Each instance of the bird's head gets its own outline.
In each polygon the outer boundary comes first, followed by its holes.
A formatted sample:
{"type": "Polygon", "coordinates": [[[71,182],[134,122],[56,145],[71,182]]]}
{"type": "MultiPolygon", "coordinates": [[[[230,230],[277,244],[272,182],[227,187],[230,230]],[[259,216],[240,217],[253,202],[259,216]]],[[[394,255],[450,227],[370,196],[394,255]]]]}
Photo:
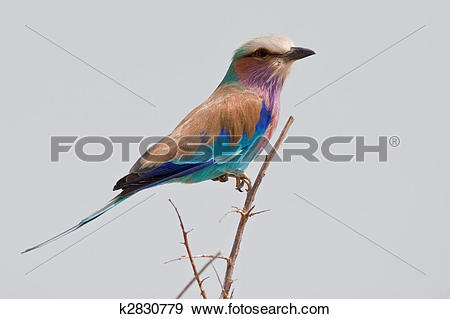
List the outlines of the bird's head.
{"type": "Polygon", "coordinates": [[[311,50],[294,46],[292,40],[282,36],[267,36],[253,39],[247,42],[235,51],[231,64],[226,75],[221,84],[222,85],[233,82],[238,82],[245,87],[250,88],[271,89],[272,85],[281,86],[284,80],[289,73],[295,61],[307,57],[316,53],[311,50]]]}

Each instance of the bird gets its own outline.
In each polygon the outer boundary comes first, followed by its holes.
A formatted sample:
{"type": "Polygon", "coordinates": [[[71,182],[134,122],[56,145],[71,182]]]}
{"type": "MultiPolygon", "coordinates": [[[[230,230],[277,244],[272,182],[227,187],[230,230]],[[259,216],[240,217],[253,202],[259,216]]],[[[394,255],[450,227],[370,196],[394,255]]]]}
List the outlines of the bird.
{"type": "Polygon", "coordinates": [[[145,189],[174,182],[195,183],[209,180],[225,182],[231,177],[236,179],[236,187],[240,192],[246,186],[247,192],[251,187],[251,179],[244,173],[247,166],[264,148],[276,129],[280,113],[280,95],[285,79],[292,69],[293,62],[315,54],[312,50],[294,46],[293,41],[281,35],[271,35],[252,39],[235,50],[228,69],[222,81],[208,98],[184,117],[171,133],[150,147],[131,168],[128,174],[117,181],[113,189],[121,192],[99,209],[69,229],[37,245],[22,251],[24,253],[37,249],[73,232],[99,217],[128,198],[145,189]]]}

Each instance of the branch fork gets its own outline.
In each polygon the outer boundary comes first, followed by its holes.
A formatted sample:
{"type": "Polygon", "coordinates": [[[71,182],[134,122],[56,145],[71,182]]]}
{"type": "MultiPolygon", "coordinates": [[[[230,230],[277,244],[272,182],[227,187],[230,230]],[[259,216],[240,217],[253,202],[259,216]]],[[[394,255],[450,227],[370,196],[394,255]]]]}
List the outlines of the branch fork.
{"type": "Polygon", "coordinates": [[[179,260],[189,259],[194,273],[194,277],[176,298],[180,298],[193,282],[197,282],[201,294],[204,299],[208,299],[203,287],[203,281],[209,277],[201,280],[199,275],[210,265],[212,265],[221,286],[221,298],[225,299],[232,298],[234,290],[230,293],[230,289],[234,281],[232,277],[239,252],[246,224],[249,218],[270,210],[265,210],[253,212],[255,205],[253,205],[257,192],[268,167],[280,146],[286,137],[288,131],[294,120],[293,116],[290,116],[280,134],[274,146],[267,156],[258,173],[254,185],[249,187],[243,208],[233,206],[233,210],[226,213],[219,221],[221,221],[229,214],[234,212],[240,214],[240,219],[231,251],[229,257],[222,256],[220,252],[215,255],[192,255],[189,245],[187,236],[189,232],[185,230],[180,214],[177,208],[169,198],[169,201],[175,210],[179,220],[183,235],[184,241],[183,243],[186,248],[187,256],[183,256],[167,261],[166,263],[179,260]],[[227,261],[226,272],[224,282],[222,283],[216,269],[212,263],[217,258],[222,259],[227,261]],[[210,258],[209,262],[198,272],[194,262],[194,258],[210,258]]]}

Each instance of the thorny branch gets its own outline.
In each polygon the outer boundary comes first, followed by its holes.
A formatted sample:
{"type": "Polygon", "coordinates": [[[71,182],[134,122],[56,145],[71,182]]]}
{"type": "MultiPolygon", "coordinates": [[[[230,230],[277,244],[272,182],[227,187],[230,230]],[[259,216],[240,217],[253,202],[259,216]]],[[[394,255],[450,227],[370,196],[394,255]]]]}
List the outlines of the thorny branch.
{"type": "Polygon", "coordinates": [[[269,165],[286,136],[288,131],[294,120],[293,116],[290,116],[280,134],[274,146],[267,156],[255,180],[253,187],[248,190],[245,202],[243,208],[232,207],[235,209],[231,212],[238,212],[241,216],[231,251],[229,257],[222,256],[220,251],[215,255],[209,255],[205,254],[199,255],[192,255],[187,238],[188,233],[185,228],[178,210],[174,203],[169,199],[177,214],[183,234],[184,242],[188,255],[173,259],[166,262],[167,263],[178,260],[189,259],[194,273],[194,277],[183,289],[176,298],[179,299],[195,281],[197,281],[202,297],[207,300],[206,294],[202,286],[203,280],[200,279],[200,275],[207,269],[209,265],[212,265],[222,289],[221,298],[227,299],[233,296],[234,288],[230,296],[230,290],[233,283],[232,277],[239,252],[245,227],[247,222],[250,217],[266,212],[267,210],[252,212],[255,207],[253,204],[258,189],[269,165]],[[227,264],[226,272],[224,282],[222,283],[216,269],[212,264],[215,259],[221,259],[226,260],[227,264]],[[198,273],[194,262],[194,258],[211,258],[203,267],[198,273]]]}
{"type": "MultiPolygon", "coordinates": [[[[200,258],[213,258],[222,259],[228,262],[229,262],[229,258],[225,256],[218,255],[214,255],[202,254],[200,255],[193,255],[192,257],[193,259],[200,258]]],[[[180,261],[185,259],[189,259],[189,256],[180,256],[180,257],[168,260],[163,263],[166,264],[176,261],[180,261]]]]}
{"type": "Polygon", "coordinates": [[[183,243],[186,248],[193,271],[195,279],[197,282],[200,290],[201,296],[202,294],[203,299],[207,299],[207,297],[202,285],[202,281],[201,281],[195,265],[189,245],[188,240],[188,233],[185,229],[184,225],[182,221],[181,216],[177,208],[170,198],[169,201],[172,205],[174,208],[179,220],[182,231],[184,242],[183,243]]]}
{"type": "Polygon", "coordinates": [[[257,191],[261,183],[267,169],[270,163],[286,136],[288,131],[294,120],[293,116],[290,116],[285,125],[273,148],[266,157],[265,161],[261,167],[253,186],[247,193],[247,194],[244,206],[239,212],[241,216],[237,230],[227,266],[223,288],[221,297],[225,299],[228,298],[229,292],[234,279],[232,277],[235,266],[236,260],[238,256],[246,223],[252,215],[251,212],[255,206],[252,206],[257,191]]]}
{"type": "MultiPolygon", "coordinates": [[[[203,266],[198,273],[199,276],[207,269],[210,264],[211,266],[213,262],[219,255],[220,257],[221,252],[220,251],[203,266]]],[[[177,296],[176,299],[180,299],[182,296],[188,289],[196,280],[195,276],[194,278],[191,279],[191,280],[182,290],[177,296]]]]}

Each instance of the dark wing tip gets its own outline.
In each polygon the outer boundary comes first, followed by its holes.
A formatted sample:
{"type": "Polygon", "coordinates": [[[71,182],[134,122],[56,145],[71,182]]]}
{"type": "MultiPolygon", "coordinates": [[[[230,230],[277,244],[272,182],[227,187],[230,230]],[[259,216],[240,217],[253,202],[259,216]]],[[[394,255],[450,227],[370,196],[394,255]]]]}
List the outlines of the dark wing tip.
{"type": "Polygon", "coordinates": [[[122,189],[127,186],[128,182],[129,183],[140,176],[136,173],[130,173],[118,180],[113,188],[113,192],[114,191],[121,189],[122,189]]]}

